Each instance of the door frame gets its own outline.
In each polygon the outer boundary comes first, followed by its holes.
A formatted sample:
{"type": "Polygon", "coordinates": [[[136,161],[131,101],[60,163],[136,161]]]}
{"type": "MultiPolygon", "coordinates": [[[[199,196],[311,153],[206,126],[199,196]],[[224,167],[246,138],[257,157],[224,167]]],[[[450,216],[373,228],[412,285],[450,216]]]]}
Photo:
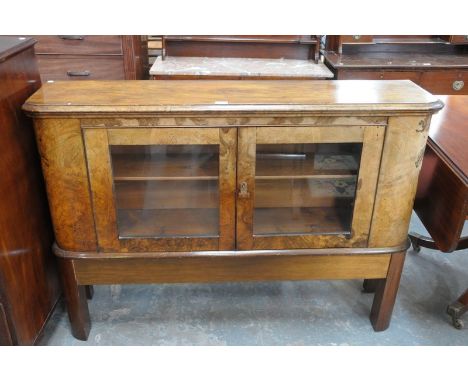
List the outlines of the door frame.
{"type": "Polygon", "coordinates": [[[280,126],[258,127],[239,127],[238,132],[237,190],[237,206],[236,245],[238,250],[284,249],[313,248],[332,248],[367,247],[383,146],[386,125],[336,126],[310,126],[290,127],[280,126]],[[362,143],[362,148],[351,227],[351,235],[335,234],[322,235],[318,234],[300,235],[289,234],[281,235],[253,235],[253,223],[255,188],[256,144],[304,144],[308,143],[362,143]],[[240,184],[244,184],[242,191],[240,184]]]}
{"type": "Polygon", "coordinates": [[[96,230],[99,250],[103,252],[149,252],[223,250],[233,250],[235,245],[235,196],[237,141],[237,133],[236,128],[220,128],[216,127],[200,128],[179,128],[175,127],[167,128],[152,127],[138,128],[104,128],[88,127],[83,129],[83,134],[96,230]],[[115,145],[201,145],[212,144],[219,145],[219,236],[213,237],[182,237],[166,238],[150,237],[120,238],[118,231],[116,202],[110,152],[110,146],[115,145]]]}

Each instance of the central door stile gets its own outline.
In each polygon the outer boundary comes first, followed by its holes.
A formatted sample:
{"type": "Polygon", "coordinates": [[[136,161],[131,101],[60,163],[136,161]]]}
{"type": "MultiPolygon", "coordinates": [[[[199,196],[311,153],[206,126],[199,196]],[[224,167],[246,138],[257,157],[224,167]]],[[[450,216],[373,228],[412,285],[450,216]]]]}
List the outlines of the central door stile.
{"type": "Polygon", "coordinates": [[[237,240],[237,250],[248,250],[253,248],[253,215],[255,188],[255,174],[256,152],[256,127],[242,127],[238,129],[238,149],[236,201],[237,199],[237,224],[236,228],[237,240]]]}
{"type": "Polygon", "coordinates": [[[235,230],[236,224],[236,170],[237,144],[237,128],[220,128],[219,133],[220,140],[219,157],[219,201],[220,205],[219,228],[219,250],[235,250],[235,240],[236,234],[235,230]]]}

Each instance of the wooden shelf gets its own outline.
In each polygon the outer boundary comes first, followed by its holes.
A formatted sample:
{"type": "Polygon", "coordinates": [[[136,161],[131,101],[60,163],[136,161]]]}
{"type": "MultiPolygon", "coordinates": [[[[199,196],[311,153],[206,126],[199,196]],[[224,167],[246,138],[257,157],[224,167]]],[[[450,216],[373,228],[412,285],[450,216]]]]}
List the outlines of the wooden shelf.
{"type": "Polygon", "coordinates": [[[281,156],[264,154],[257,157],[256,168],[256,174],[255,178],[260,180],[263,179],[328,179],[351,178],[357,175],[357,169],[319,169],[315,168],[315,161],[314,156],[289,155],[281,156]]]}
{"type": "Polygon", "coordinates": [[[121,181],[162,180],[211,180],[218,179],[219,168],[218,161],[218,155],[209,153],[204,154],[200,154],[195,157],[189,154],[165,155],[142,155],[133,154],[113,154],[112,157],[114,180],[121,181]]]}
{"type": "Polygon", "coordinates": [[[280,235],[315,234],[325,235],[332,234],[350,234],[350,229],[353,209],[351,205],[347,206],[304,208],[255,208],[254,213],[254,235],[280,235]]]}
{"type": "Polygon", "coordinates": [[[116,181],[115,186],[116,206],[120,209],[148,209],[171,208],[216,208],[219,204],[218,180],[178,180],[166,180],[160,181],[156,180],[132,181],[116,181]]]}
{"type": "Polygon", "coordinates": [[[145,237],[149,238],[156,237],[160,238],[167,237],[215,237],[219,235],[219,210],[215,208],[189,208],[181,209],[119,209],[117,212],[118,218],[119,236],[122,238],[145,237]]]}

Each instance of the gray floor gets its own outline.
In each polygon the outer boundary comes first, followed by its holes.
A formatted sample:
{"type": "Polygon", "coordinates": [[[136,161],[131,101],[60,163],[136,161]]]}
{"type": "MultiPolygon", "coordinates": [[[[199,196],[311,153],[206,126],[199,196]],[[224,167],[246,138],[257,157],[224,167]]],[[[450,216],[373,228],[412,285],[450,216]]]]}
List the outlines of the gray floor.
{"type": "MultiPolygon", "coordinates": [[[[391,325],[388,330],[378,333],[373,332],[368,317],[373,296],[361,293],[361,281],[328,281],[203,284],[184,284],[108,286],[96,286],[94,299],[90,303],[92,327],[88,342],[82,342],[72,337],[63,303],[58,307],[45,330],[41,345],[468,345],[468,314],[465,319],[467,326],[462,330],[453,329],[445,312],[446,306],[468,287],[468,250],[445,254],[423,248],[419,254],[409,250],[391,325]]],[[[417,218],[413,216],[410,229],[420,232],[426,232],[417,218]]]]}

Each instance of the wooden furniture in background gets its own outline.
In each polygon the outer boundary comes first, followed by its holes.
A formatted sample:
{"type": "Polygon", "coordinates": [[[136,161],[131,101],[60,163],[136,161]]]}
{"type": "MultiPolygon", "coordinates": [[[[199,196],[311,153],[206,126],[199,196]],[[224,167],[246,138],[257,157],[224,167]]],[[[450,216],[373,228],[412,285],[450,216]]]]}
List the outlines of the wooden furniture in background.
{"type": "Polygon", "coordinates": [[[160,35],[148,35],[147,38],[148,60],[147,73],[149,73],[150,68],[151,68],[155,61],[157,57],[162,56],[162,36],[160,35]]]}
{"type": "Polygon", "coordinates": [[[162,56],[156,58],[150,72],[152,79],[316,79],[326,79],[334,76],[319,59],[320,36],[307,35],[181,35],[179,36],[162,36],[162,56]]]}
{"type": "Polygon", "coordinates": [[[389,324],[405,256],[409,220],[431,114],[443,106],[436,98],[408,81],[131,81],[125,82],[54,83],[43,86],[23,107],[34,119],[56,232],[55,253],[60,259],[69,314],[74,335],[82,340],[88,337],[90,325],[85,286],[95,284],[169,282],[195,282],[366,278],[375,280],[376,291],[370,319],[376,331],[385,330],[389,324]]]}
{"type": "Polygon", "coordinates": [[[32,123],[22,112],[21,107],[25,100],[40,87],[41,83],[34,54],[34,40],[29,38],[0,37],[0,196],[0,345],[33,345],[39,336],[60,295],[56,261],[52,253],[53,233],[32,123]]]}
{"type": "MultiPolygon", "coordinates": [[[[468,212],[468,96],[438,96],[444,101],[446,106],[442,112],[433,118],[429,132],[429,137],[420,174],[414,209],[431,236],[431,238],[414,233],[409,234],[415,250],[419,251],[421,246],[448,252],[468,248],[468,237],[461,237],[462,232],[468,212]]],[[[460,301],[467,301],[467,297],[460,297],[459,301],[449,306],[448,312],[452,317],[454,325],[460,329],[463,325],[460,317],[468,308],[462,305],[460,301]]]]}
{"type": "Polygon", "coordinates": [[[103,36],[91,35],[38,35],[33,36],[38,42],[35,47],[42,82],[53,80],[126,80],[147,79],[147,49],[146,36],[127,36],[107,35],[103,36]]]}
{"type": "Polygon", "coordinates": [[[468,94],[468,41],[467,36],[410,36],[406,35],[394,36],[385,35],[363,36],[359,35],[349,36],[335,36],[331,35],[326,37],[326,48],[323,54],[326,65],[333,71],[336,79],[382,79],[386,80],[399,79],[409,79],[434,94],[468,94]]]}

